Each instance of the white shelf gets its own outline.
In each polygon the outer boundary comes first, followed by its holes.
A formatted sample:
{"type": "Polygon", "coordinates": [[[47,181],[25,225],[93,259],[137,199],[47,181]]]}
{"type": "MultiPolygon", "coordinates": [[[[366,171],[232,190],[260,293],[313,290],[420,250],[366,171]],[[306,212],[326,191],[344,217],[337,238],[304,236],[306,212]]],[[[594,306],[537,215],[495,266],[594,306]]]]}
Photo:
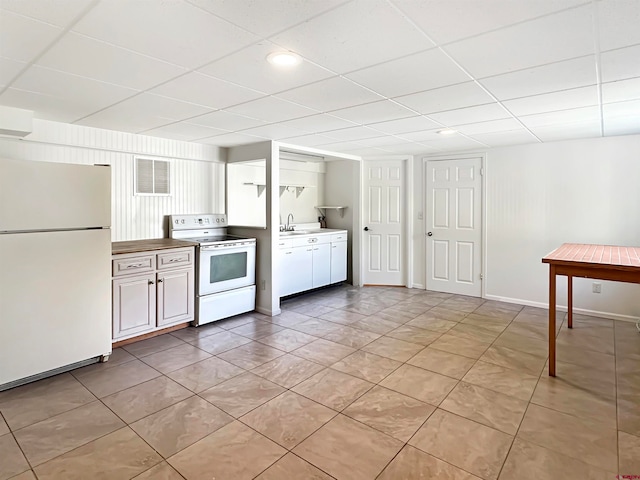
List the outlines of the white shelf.
{"type": "MultiPolygon", "coordinates": [[[[303,192],[305,188],[314,188],[317,186],[313,185],[291,184],[281,184],[279,188],[280,188],[280,196],[286,191],[290,191],[290,189],[294,189],[297,198],[303,192]]],[[[242,184],[256,186],[258,195],[259,196],[263,193],[266,188],[266,184],[262,183],[249,182],[245,182],[242,184]]]]}
{"type": "Polygon", "coordinates": [[[257,195],[259,196],[263,193],[266,188],[266,184],[251,182],[245,182],[242,184],[246,185],[250,185],[258,187],[257,188],[257,195]]]}
{"type": "Polygon", "coordinates": [[[319,211],[321,215],[326,217],[326,210],[337,210],[341,217],[345,216],[344,215],[344,209],[349,208],[346,206],[315,206],[315,208],[319,211]]]}

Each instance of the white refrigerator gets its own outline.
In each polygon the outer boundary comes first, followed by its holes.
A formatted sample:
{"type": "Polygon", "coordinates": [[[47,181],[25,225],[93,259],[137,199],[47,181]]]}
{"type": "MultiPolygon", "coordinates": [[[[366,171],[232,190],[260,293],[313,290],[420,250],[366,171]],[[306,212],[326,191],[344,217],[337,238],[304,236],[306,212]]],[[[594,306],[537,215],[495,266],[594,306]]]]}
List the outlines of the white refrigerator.
{"type": "Polygon", "coordinates": [[[0,391],[88,363],[111,353],[111,239],[110,235],[111,205],[111,174],[109,166],[101,166],[0,159],[0,391]]]}

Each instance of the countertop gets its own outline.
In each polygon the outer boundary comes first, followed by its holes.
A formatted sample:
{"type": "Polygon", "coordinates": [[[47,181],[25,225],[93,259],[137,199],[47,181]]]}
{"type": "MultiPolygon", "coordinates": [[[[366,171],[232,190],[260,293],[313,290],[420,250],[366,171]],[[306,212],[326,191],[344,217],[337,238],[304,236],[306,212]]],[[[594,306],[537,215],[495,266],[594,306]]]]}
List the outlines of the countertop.
{"type": "Polygon", "coordinates": [[[112,253],[113,255],[134,253],[184,247],[193,247],[198,245],[198,243],[189,241],[166,238],[161,238],[159,239],[151,239],[128,241],[112,242],[112,253]]]}

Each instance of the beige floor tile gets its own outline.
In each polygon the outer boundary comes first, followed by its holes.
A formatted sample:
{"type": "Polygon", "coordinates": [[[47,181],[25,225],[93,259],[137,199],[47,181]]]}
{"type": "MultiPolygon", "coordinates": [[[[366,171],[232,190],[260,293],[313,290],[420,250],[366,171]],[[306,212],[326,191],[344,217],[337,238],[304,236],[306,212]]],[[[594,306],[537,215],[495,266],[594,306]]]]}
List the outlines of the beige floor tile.
{"type": "Polygon", "coordinates": [[[36,476],[35,475],[32,470],[28,470],[28,471],[22,473],[16,476],[10,478],[12,479],[9,480],[37,480],[36,476]]]}
{"type": "Polygon", "coordinates": [[[334,331],[340,327],[332,322],[325,320],[317,318],[310,318],[309,320],[302,322],[290,327],[292,329],[304,333],[318,337],[321,337],[334,331]]]}
{"type": "Polygon", "coordinates": [[[521,439],[575,458],[607,471],[617,471],[617,433],[615,429],[610,428],[604,423],[576,417],[532,404],[528,408],[517,436],[521,439]]]}
{"type": "Polygon", "coordinates": [[[437,319],[455,322],[459,322],[463,320],[468,314],[467,312],[463,312],[445,307],[443,300],[439,305],[434,307],[428,311],[424,314],[423,318],[428,319],[437,319]]]}
{"type": "Polygon", "coordinates": [[[408,325],[403,325],[386,334],[387,337],[395,338],[420,345],[425,346],[430,344],[441,336],[441,333],[431,331],[408,325]]]}
{"type": "Polygon", "coordinates": [[[602,480],[615,479],[615,474],[611,474],[575,459],[531,443],[516,438],[500,475],[499,480],[602,480]]]}
{"type": "Polygon", "coordinates": [[[343,411],[344,414],[373,428],[405,442],[413,435],[435,409],[434,407],[394,391],[382,387],[376,386],[353,403],[343,411]]]}
{"type": "Polygon", "coordinates": [[[380,337],[382,335],[346,326],[343,326],[338,329],[323,337],[325,339],[331,341],[353,348],[360,348],[380,337]]]}
{"type": "Polygon", "coordinates": [[[167,374],[167,376],[192,391],[198,393],[229,379],[243,373],[243,369],[216,357],[212,357],[207,359],[174,371],[167,374]]]}
{"type": "Polygon", "coordinates": [[[387,305],[383,305],[371,302],[361,301],[356,303],[352,303],[344,307],[343,309],[368,316],[373,315],[387,307],[387,305]]]}
{"type": "Polygon", "coordinates": [[[432,316],[429,311],[424,314],[419,316],[408,322],[405,325],[424,329],[442,334],[445,333],[452,328],[457,325],[457,322],[443,319],[432,316]]]}
{"type": "Polygon", "coordinates": [[[145,471],[162,460],[160,456],[129,428],[125,427],[78,448],[35,468],[39,480],[81,480],[103,478],[111,480],[127,480],[145,471]]]}
{"type": "Polygon", "coordinates": [[[471,339],[463,338],[448,334],[444,334],[430,345],[430,347],[471,358],[477,359],[490,347],[490,342],[483,342],[471,339]]]}
{"type": "Polygon", "coordinates": [[[197,339],[190,344],[213,355],[216,355],[248,343],[252,342],[252,340],[246,337],[228,331],[225,331],[197,339]]]}
{"type": "Polygon", "coordinates": [[[329,368],[318,373],[301,383],[291,389],[300,394],[337,411],[341,411],[371,388],[374,384],[347,374],[329,368]]]}
{"type": "Polygon", "coordinates": [[[336,363],[331,368],[363,379],[373,383],[379,382],[402,364],[394,360],[366,352],[362,351],[357,351],[336,363]]]}
{"type": "Polygon", "coordinates": [[[353,323],[366,318],[366,316],[361,314],[356,313],[343,310],[336,309],[322,314],[317,318],[319,318],[339,324],[346,325],[353,323]]]}
{"type": "Polygon", "coordinates": [[[143,357],[142,361],[157,370],[165,374],[195,363],[210,357],[210,354],[200,349],[188,344],[185,344],[143,357]]]}
{"type": "Polygon", "coordinates": [[[251,312],[242,314],[229,318],[214,322],[216,326],[222,329],[229,330],[253,322],[257,319],[255,315],[258,312],[251,312]]]}
{"type": "Polygon", "coordinates": [[[162,462],[139,475],[133,478],[135,480],[184,480],[182,476],[166,462],[162,462]]]}
{"type": "Polygon", "coordinates": [[[597,370],[601,370],[609,372],[615,371],[615,357],[612,355],[606,354],[584,349],[580,347],[575,347],[564,345],[557,345],[556,350],[556,357],[558,362],[570,363],[597,370]]]}
{"type": "Polygon", "coordinates": [[[200,396],[229,414],[237,418],[273,398],[283,392],[284,388],[252,373],[248,372],[223,382],[200,393],[200,396]]]}
{"type": "Polygon", "coordinates": [[[619,393],[617,399],[618,429],[625,432],[633,435],[640,436],[640,409],[638,406],[638,394],[631,394],[619,393]]]}
{"type": "Polygon", "coordinates": [[[509,321],[516,317],[517,315],[523,307],[522,306],[496,302],[486,302],[473,311],[474,314],[496,319],[509,321]]]}
{"type": "Polygon", "coordinates": [[[428,310],[431,307],[415,304],[402,305],[398,304],[398,305],[382,310],[376,314],[377,317],[401,325],[409,321],[428,310]]]}
{"type": "Polygon", "coordinates": [[[482,342],[490,343],[494,342],[499,335],[499,333],[477,325],[459,323],[446,333],[448,334],[482,342]]]}
{"type": "Polygon", "coordinates": [[[503,332],[512,321],[511,319],[502,319],[494,317],[490,317],[474,313],[469,314],[460,321],[461,324],[468,324],[480,326],[487,329],[497,333],[503,332]]]}
{"type": "Polygon", "coordinates": [[[241,335],[254,340],[271,335],[283,330],[284,327],[267,322],[256,320],[230,330],[233,334],[241,335]]]}
{"type": "MultiPolygon", "coordinates": [[[[563,328],[557,338],[557,348],[564,348],[565,346],[612,355],[615,353],[614,344],[614,340],[612,335],[600,337],[583,333],[583,331],[578,328],[569,329],[567,328],[563,328]]],[[[606,331],[612,331],[608,327],[606,331]]]]}
{"type": "Polygon", "coordinates": [[[474,311],[486,301],[482,299],[475,297],[471,297],[459,295],[454,295],[454,296],[446,300],[440,304],[440,307],[463,312],[470,313],[474,311]]]}
{"type": "Polygon", "coordinates": [[[202,326],[198,327],[189,327],[178,330],[171,332],[171,335],[184,341],[188,343],[191,343],[201,338],[215,334],[223,332],[224,330],[212,324],[202,326]]]}
{"type": "Polygon", "coordinates": [[[523,400],[464,382],[460,382],[440,405],[442,409],[501,431],[511,435],[515,435],[529,403],[523,400]]]}
{"type": "Polygon", "coordinates": [[[378,334],[383,335],[393,330],[398,327],[398,323],[386,320],[375,315],[372,315],[362,320],[355,322],[350,325],[351,327],[378,334]]]}
{"type": "Polygon", "coordinates": [[[517,333],[504,332],[495,341],[494,345],[501,346],[533,355],[546,358],[548,355],[548,342],[545,340],[538,340],[529,336],[517,334],[517,333]]]}
{"type": "Polygon", "coordinates": [[[289,329],[284,330],[269,336],[259,339],[259,342],[280,350],[286,352],[290,352],[300,347],[317,340],[317,337],[301,332],[289,329]]]}
{"type": "Polygon", "coordinates": [[[342,480],[362,480],[375,478],[402,447],[402,442],[342,415],[338,415],[294,449],[294,453],[336,478],[342,480]]]}
{"type": "Polygon", "coordinates": [[[10,430],[8,426],[1,415],[0,416],[0,436],[4,435],[10,432],[10,430]]]}
{"type": "Polygon", "coordinates": [[[474,480],[479,478],[466,472],[415,448],[407,444],[376,480],[474,480]]]}
{"type": "Polygon", "coordinates": [[[166,458],[176,453],[229,423],[233,421],[232,417],[201,398],[194,396],[155,413],[132,424],[131,428],[160,454],[166,458]]]}
{"type": "Polygon", "coordinates": [[[14,432],[17,441],[31,465],[38,465],[125,426],[119,418],[100,402],[96,401],[92,403],[58,415],[14,432]]]}
{"type": "Polygon", "coordinates": [[[384,336],[361,348],[363,349],[361,350],[398,361],[404,362],[413,356],[418,352],[423,349],[423,346],[394,338],[384,336]]]}
{"type": "Polygon", "coordinates": [[[332,312],[333,308],[314,303],[307,304],[301,305],[292,308],[293,311],[314,317],[317,317],[324,313],[332,312]]]}
{"type": "Polygon", "coordinates": [[[169,463],[188,480],[197,479],[219,479],[250,480],[270,466],[286,453],[286,450],[238,421],[234,421],[168,459],[169,463]]]}
{"type": "Polygon", "coordinates": [[[257,408],[240,418],[241,421],[287,449],[291,449],[302,441],[335,416],[337,412],[293,392],[289,391],[282,394],[257,408]]]}
{"type": "Polygon", "coordinates": [[[192,392],[170,379],[164,376],[162,376],[108,396],[101,400],[115,413],[128,424],[140,419],[187,398],[193,395],[192,392]]]}
{"type": "Polygon", "coordinates": [[[272,323],[288,328],[291,326],[301,323],[312,318],[307,315],[301,314],[293,311],[287,310],[283,310],[280,314],[271,318],[272,323]]]}
{"type": "Polygon", "coordinates": [[[136,360],[108,369],[79,374],[74,373],[79,381],[96,396],[101,398],[160,376],[160,372],[150,367],[139,360],[136,360]]]}
{"type": "Polygon", "coordinates": [[[217,356],[230,363],[247,370],[255,368],[283,355],[282,351],[257,342],[253,342],[222,353],[217,356]]]}
{"type": "Polygon", "coordinates": [[[318,364],[290,354],[286,354],[252,370],[253,373],[265,378],[270,381],[286,388],[290,388],[324,369],[324,367],[318,364]]]}
{"type": "Polygon", "coordinates": [[[114,348],[107,362],[99,362],[91,364],[85,367],[73,370],[73,374],[82,374],[86,372],[91,372],[97,370],[103,370],[136,360],[137,358],[122,348],[114,348]]]}
{"type": "Polygon", "coordinates": [[[635,472],[640,472],[640,437],[622,432],[618,432],[619,464],[619,470],[621,475],[639,475],[635,472]]]}
{"type": "Polygon", "coordinates": [[[421,401],[437,406],[446,397],[456,384],[457,380],[420,368],[404,364],[379,384],[390,389],[410,396],[421,401]]]}
{"type": "Polygon", "coordinates": [[[476,360],[451,353],[431,348],[426,348],[407,361],[408,364],[458,379],[461,379],[474,364],[476,360]]]}
{"type": "Polygon", "coordinates": [[[0,393],[0,410],[10,428],[14,430],[24,427],[94,401],[95,397],[69,373],[66,373],[8,390],[0,393]]]}
{"type": "Polygon", "coordinates": [[[411,440],[409,444],[416,447],[425,452],[487,480],[496,479],[510,448],[513,437],[502,432],[447,412],[437,409],[411,440]]]}
{"type": "MultiPolygon", "coordinates": [[[[503,331],[506,333],[511,333],[531,337],[532,339],[548,343],[548,330],[547,321],[541,322],[519,321],[517,316],[512,323],[503,331]]],[[[559,330],[561,325],[559,323],[556,328],[559,330]]]]}
{"type": "Polygon", "coordinates": [[[184,344],[183,340],[169,334],[162,335],[139,341],[126,345],[122,348],[131,354],[139,358],[142,357],[184,344]]]}
{"type": "Polygon", "coordinates": [[[323,365],[328,366],[333,364],[354,352],[356,349],[323,339],[318,339],[291,352],[292,354],[323,365]]]}
{"type": "Polygon", "coordinates": [[[493,345],[480,357],[481,361],[498,365],[515,370],[521,371],[535,376],[539,376],[545,365],[545,358],[529,354],[501,346],[493,345]]]}
{"type": "Polygon", "coordinates": [[[255,480],[280,480],[289,479],[293,480],[298,479],[303,480],[332,480],[333,478],[292,453],[288,453],[256,478],[255,480]]]}
{"type": "MultiPolygon", "coordinates": [[[[556,378],[561,378],[576,387],[595,393],[600,396],[611,398],[615,397],[616,393],[616,378],[612,371],[585,368],[584,366],[561,362],[556,362],[556,378]]],[[[548,361],[543,370],[543,376],[548,376],[548,361]]]]}
{"type": "Polygon", "coordinates": [[[528,401],[531,397],[538,381],[538,377],[523,372],[484,362],[478,361],[462,379],[465,382],[484,387],[500,393],[513,396],[522,400],[528,401]]]}
{"type": "Polygon", "coordinates": [[[616,428],[617,423],[616,412],[616,402],[615,397],[610,397],[581,388],[561,377],[550,377],[544,372],[541,377],[531,399],[532,403],[579,417],[588,418],[606,423],[612,428],[616,428]]]}
{"type": "Polygon", "coordinates": [[[8,479],[14,476],[22,473],[30,469],[30,465],[25,458],[20,448],[11,434],[6,434],[1,436],[0,437],[0,479],[8,479]]]}

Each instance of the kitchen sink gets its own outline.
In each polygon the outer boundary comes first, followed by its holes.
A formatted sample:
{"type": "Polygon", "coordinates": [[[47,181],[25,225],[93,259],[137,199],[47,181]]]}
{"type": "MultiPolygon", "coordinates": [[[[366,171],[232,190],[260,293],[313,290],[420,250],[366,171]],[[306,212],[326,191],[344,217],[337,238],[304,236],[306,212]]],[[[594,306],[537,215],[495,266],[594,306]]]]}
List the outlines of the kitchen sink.
{"type": "Polygon", "coordinates": [[[280,237],[284,236],[303,235],[308,234],[309,232],[302,230],[298,230],[296,231],[290,231],[280,232],[280,237]]]}

